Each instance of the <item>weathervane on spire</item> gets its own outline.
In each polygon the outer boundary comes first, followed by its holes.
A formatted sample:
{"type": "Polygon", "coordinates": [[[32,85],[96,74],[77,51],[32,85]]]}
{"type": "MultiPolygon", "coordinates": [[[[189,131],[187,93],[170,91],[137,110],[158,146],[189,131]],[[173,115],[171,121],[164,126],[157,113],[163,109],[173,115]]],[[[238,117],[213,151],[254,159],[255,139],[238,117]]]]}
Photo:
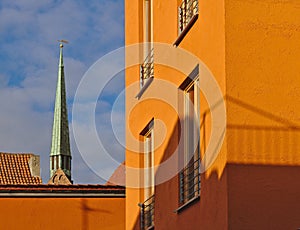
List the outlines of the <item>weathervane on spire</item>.
{"type": "Polygon", "coordinates": [[[61,40],[57,40],[60,44],[61,49],[63,47],[63,43],[67,44],[70,43],[66,40],[62,40],[64,39],[61,40]]]}

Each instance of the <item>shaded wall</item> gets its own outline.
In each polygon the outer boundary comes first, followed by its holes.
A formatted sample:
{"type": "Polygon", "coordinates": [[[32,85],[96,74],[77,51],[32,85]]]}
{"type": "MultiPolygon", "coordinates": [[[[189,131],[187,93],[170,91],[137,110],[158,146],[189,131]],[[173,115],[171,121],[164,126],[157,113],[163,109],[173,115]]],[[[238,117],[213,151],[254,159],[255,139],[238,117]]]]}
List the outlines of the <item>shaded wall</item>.
{"type": "Polygon", "coordinates": [[[0,228],[9,230],[22,229],[38,230],[43,229],[71,229],[90,230],[94,229],[115,230],[125,229],[125,198],[0,198],[0,228]]]}
{"type": "Polygon", "coordinates": [[[228,201],[229,225],[229,229],[236,230],[242,229],[246,230],[255,229],[276,229],[280,230],[293,229],[298,229],[300,226],[300,218],[299,214],[300,204],[300,167],[294,166],[262,165],[257,165],[251,164],[247,165],[239,164],[227,164],[228,178],[228,192],[229,196],[228,201]]]}

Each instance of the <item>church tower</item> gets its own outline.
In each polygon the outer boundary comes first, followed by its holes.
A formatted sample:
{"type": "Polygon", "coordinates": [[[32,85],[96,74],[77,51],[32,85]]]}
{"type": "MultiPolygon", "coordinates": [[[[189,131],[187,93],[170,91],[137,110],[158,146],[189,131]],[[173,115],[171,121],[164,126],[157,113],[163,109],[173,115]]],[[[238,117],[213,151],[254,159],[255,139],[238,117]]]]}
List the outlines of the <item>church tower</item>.
{"type": "Polygon", "coordinates": [[[66,97],[65,78],[64,74],[63,53],[63,46],[62,42],[67,42],[61,39],[60,44],[60,51],[59,64],[57,84],[55,104],[53,125],[52,136],[52,142],[50,156],[50,178],[54,178],[58,171],[64,173],[71,183],[71,157],[69,136],[68,119],[66,97]]]}

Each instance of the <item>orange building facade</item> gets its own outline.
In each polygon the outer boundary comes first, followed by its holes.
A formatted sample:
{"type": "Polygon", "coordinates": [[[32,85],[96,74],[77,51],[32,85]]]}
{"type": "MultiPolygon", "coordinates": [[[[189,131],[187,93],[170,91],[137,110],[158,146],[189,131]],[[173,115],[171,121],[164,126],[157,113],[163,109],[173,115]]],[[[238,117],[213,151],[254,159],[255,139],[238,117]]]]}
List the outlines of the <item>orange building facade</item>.
{"type": "Polygon", "coordinates": [[[45,185],[47,184],[31,185],[0,185],[0,201],[1,205],[0,209],[1,215],[0,219],[1,221],[0,225],[1,229],[69,229],[79,229],[83,230],[92,229],[118,230],[125,229],[125,187],[109,185],[45,185]]]}
{"type": "Polygon", "coordinates": [[[177,1],[131,0],[125,2],[126,68],[126,229],[296,229],[300,227],[300,166],[300,75],[298,62],[300,58],[300,3],[292,0],[282,1],[241,1],[237,0],[215,1],[189,0],[177,1]]]}

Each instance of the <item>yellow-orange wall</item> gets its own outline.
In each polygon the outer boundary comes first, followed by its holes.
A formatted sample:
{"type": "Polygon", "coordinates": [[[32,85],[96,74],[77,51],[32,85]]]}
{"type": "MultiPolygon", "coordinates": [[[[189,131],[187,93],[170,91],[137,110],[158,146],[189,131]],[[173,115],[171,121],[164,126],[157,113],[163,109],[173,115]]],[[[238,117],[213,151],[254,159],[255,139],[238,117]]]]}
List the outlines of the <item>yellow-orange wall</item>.
{"type": "MultiPolygon", "coordinates": [[[[205,229],[267,229],[276,221],[281,226],[288,221],[289,214],[293,220],[289,226],[296,228],[298,222],[297,211],[300,207],[295,205],[289,210],[287,204],[291,203],[290,195],[294,200],[299,200],[300,188],[297,183],[293,185],[293,180],[300,180],[300,176],[294,175],[292,180],[283,180],[292,172],[296,172],[300,162],[300,75],[299,67],[300,53],[300,3],[296,0],[277,1],[273,0],[259,1],[238,0],[212,1],[199,1],[199,18],[178,47],[191,52],[203,61],[213,73],[223,93],[227,112],[227,127],[225,140],[220,153],[213,166],[205,173],[202,188],[200,202],[179,214],[173,212],[178,206],[178,177],[156,187],[156,208],[158,208],[155,224],[164,229],[179,229],[183,226],[187,229],[195,229],[192,223],[199,224],[205,229]],[[269,212],[276,208],[281,208],[280,203],[273,203],[281,199],[286,215],[277,212],[273,215],[264,215],[254,210],[259,209],[269,212]],[[266,184],[267,188],[255,191],[255,184],[260,174],[265,172],[265,177],[259,185],[266,184]],[[277,175],[283,174],[278,182],[271,172],[277,175]],[[253,204],[247,202],[248,197],[253,197],[253,204]],[[252,218],[257,220],[253,226],[252,218]],[[268,200],[266,194],[273,198],[268,200]]],[[[149,101],[136,107],[133,112],[128,110],[139,90],[138,86],[126,91],[126,121],[132,134],[138,139],[139,133],[152,117],[158,116],[165,122],[168,132],[164,144],[155,152],[157,164],[172,154],[177,142],[177,117],[171,112],[162,113],[168,106],[157,106],[157,102],[149,101]]],[[[161,42],[173,44],[177,37],[177,5],[179,1],[154,1],[154,42],[161,42]]],[[[125,21],[126,45],[143,42],[141,1],[129,0],[125,2],[125,21]]],[[[138,225],[139,208],[136,204],[143,201],[142,190],[127,188],[126,211],[126,230],[138,225]]],[[[156,64],[154,78],[165,79],[179,86],[186,76],[156,64]]],[[[139,80],[139,66],[126,69],[126,87],[139,80]]],[[[126,164],[136,167],[142,166],[137,153],[127,150],[126,155],[126,164]]],[[[145,92],[141,100],[158,92],[156,85],[152,84],[145,92]]],[[[205,143],[209,141],[210,117],[206,122],[208,128],[205,143]]],[[[127,180],[140,179],[137,175],[127,174],[127,180]]],[[[142,50],[137,50],[135,56],[141,57],[142,50]]],[[[201,114],[208,108],[202,103],[201,114]]],[[[127,141],[129,134],[127,129],[127,141]]]]}
{"type": "Polygon", "coordinates": [[[225,9],[226,15],[225,21],[226,41],[226,87],[228,126],[227,131],[228,157],[228,183],[229,225],[230,229],[297,229],[300,225],[300,219],[298,215],[300,186],[298,182],[300,178],[299,170],[300,162],[300,73],[299,69],[300,51],[300,2],[291,0],[285,1],[249,1],[227,0],[225,9]]]}
{"type": "MultiPolygon", "coordinates": [[[[139,82],[139,65],[126,69],[126,98],[127,146],[131,133],[139,141],[139,134],[153,117],[163,121],[167,130],[165,141],[155,152],[155,161],[157,165],[172,155],[178,144],[179,135],[178,116],[176,112],[170,108],[167,102],[163,103],[153,99],[144,101],[148,97],[156,95],[178,97],[169,92],[161,90],[155,79],[163,79],[173,83],[177,88],[184,81],[187,76],[173,69],[159,65],[155,65],[154,80],[142,96],[138,105],[131,111],[131,105],[138,100],[136,96],[139,91],[139,85],[132,87],[132,83],[139,82]]],[[[200,224],[204,227],[208,227],[213,222],[215,226],[222,225],[227,225],[227,206],[226,177],[224,172],[222,179],[222,183],[218,183],[225,167],[226,148],[222,148],[222,153],[207,176],[212,172],[214,178],[207,182],[213,187],[213,191],[202,191],[203,196],[201,206],[197,205],[179,214],[173,213],[178,207],[178,178],[175,174],[173,179],[157,186],[155,191],[156,197],[156,211],[155,222],[156,228],[163,229],[194,229],[195,224],[200,224]],[[199,220],[199,211],[207,218],[199,220]],[[216,203],[210,207],[205,206],[206,203],[216,203]],[[217,216],[217,221],[212,220],[217,216]]],[[[215,76],[224,94],[225,90],[225,36],[224,7],[223,2],[217,2],[199,1],[199,10],[200,14],[198,20],[181,43],[179,47],[191,52],[205,62],[215,76]]],[[[153,1],[153,32],[154,42],[173,44],[177,37],[177,1],[153,1]]],[[[125,2],[125,19],[126,45],[138,43],[143,41],[143,20],[142,1],[131,0],[125,2]]],[[[137,204],[144,201],[143,189],[134,189],[127,187],[126,192],[126,229],[139,229],[139,208],[137,204]]],[[[142,167],[141,161],[142,155],[127,148],[126,155],[126,166],[142,167]]],[[[141,181],[143,176],[126,172],[127,186],[130,180],[141,181]]],[[[139,48],[133,56],[139,57],[142,62],[142,48],[139,48]]],[[[154,133],[156,140],[160,132],[154,123],[154,133]]],[[[210,118],[208,114],[206,122],[208,135],[209,134],[210,118]]],[[[201,114],[209,108],[202,102],[201,114]]],[[[132,59],[132,53],[127,54],[127,63],[132,59]]],[[[183,62],[179,56],[173,58],[179,62],[183,62]]],[[[190,72],[195,66],[191,65],[190,72]]],[[[142,147],[136,145],[137,149],[142,147]]],[[[160,173],[159,168],[156,174],[160,173]]]]}
{"type": "Polygon", "coordinates": [[[0,198],[0,229],[10,230],[27,229],[33,230],[48,229],[62,229],[71,230],[75,229],[86,230],[96,229],[115,230],[125,229],[125,198],[46,198],[40,197],[38,198],[0,198]]]}
{"type": "Polygon", "coordinates": [[[230,147],[229,162],[261,164],[300,165],[300,147],[297,143],[300,139],[300,74],[299,70],[300,50],[300,3],[296,1],[272,1],[268,0],[262,2],[229,0],[226,6],[226,78],[228,110],[227,114],[228,118],[228,143],[230,147]],[[244,145],[238,143],[248,143],[244,145]]]}

